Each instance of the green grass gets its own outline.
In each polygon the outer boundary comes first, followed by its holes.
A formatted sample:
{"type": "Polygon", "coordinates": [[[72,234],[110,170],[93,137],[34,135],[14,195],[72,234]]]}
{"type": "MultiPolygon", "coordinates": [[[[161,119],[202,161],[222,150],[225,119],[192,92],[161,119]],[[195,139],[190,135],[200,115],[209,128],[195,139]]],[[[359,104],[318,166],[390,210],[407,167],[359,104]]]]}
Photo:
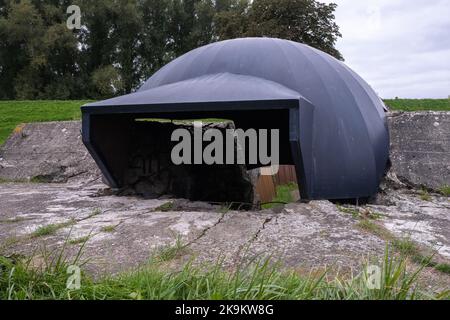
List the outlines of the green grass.
{"type": "Polygon", "coordinates": [[[172,202],[167,202],[163,204],[154,209],[155,212],[168,212],[174,209],[174,203],[172,202]]]}
{"type": "MultiPolygon", "coordinates": [[[[15,183],[29,183],[30,181],[23,179],[9,179],[1,178],[0,176],[0,184],[15,183]]],[[[1,147],[1,143],[0,145],[1,147]]]]}
{"type": "Polygon", "coordinates": [[[450,99],[388,99],[384,101],[389,108],[394,111],[425,111],[429,110],[434,111],[450,111],[450,99]]]}
{"type": "Polygon", "coordinates": [[[428,202],[432,200],[432,199],[428,191],[424,189],[422,189],[420,193],[420,198],[421,200],[426,201],[428,202]]]}
{"type": "Polygon", "coordinates": [[[100,208],[96,208],[92,210],[91,213],[84,219],[89,219],[98,215],[102,214],[102,210],[100,208]]]}
{"type": "Polygon", "coordinates": [[[342,212],[345,213],[350,214],[356,219],[363,219],[376,220],[380,219],[383,215],[379,213],[373,211],[368,208],[351,207],[347,207],[340,205],[336,205],[337,209],[342,212]]]}
{"type": "Polygon", "coordinates": [[[439,192],[443,195],[447,197],[450,197],[450,187],[449,185],[446,185],[442,186],[439,190],[439,192]]]}
{"type": "Polygon", "coordinates": [[[356,227],[360,229],[368,232],[375,235],[384,240],[389,241],[393,241],[394,237],[391,232],[384,227],[375,222],[368,219],[361,219],[356,225],[356,227]]]}
{"type": "Polygon", "coordinates": [[[52,121],[77,120],[81,118],[80,106],[90,101],[0,101],[0,146],[7,138],[17,126],[23,123],[52,121]]]}
{"type": "Polygon", "coordinates": [[[262,209],[269,209],[280,205],[292,203],[294,200],[292,194],[293,191],[298,190],[298,185],[294,183],[289,183],[289,184],[277,186],[276,189],[276,195],[274,199],[269,203],[266,203],[261,205],[262,209]]]}
{"type": "Polygon", "coordinates": [[[435,267],[435,269],[441,272],[448,274],[450,274],[450,264],[446,263],[440,263],[442,264],[437,264],[435,267]]]}
{"type": "Polygon", "coordinates": [[[419,263],[427,259],[421,252],[421,250],[417,244],[412,240],[408,237],[407,238],[399,239],[395,239],[392,243],[394,248],[401,254],[405,256],[410,257],[415,261],[419,263]]]}
{"type": "Polygon", "coordinates": [[[90,236],[84,236],[86,237],[81,237],[69,240],[68,243],[72,245],[82,244],[87,242],[90,238],[90,236]]]}
{"type": "Polygon", "coordinates": [[[450,274],[450,265],[447,263],[440,263],[435,261],[434,259],[436,252],[431,249],[423,247],[418,244],[409,237],[399,238],[394,235],[387,229],[383,226],[366,218],[360,220],[356,225],[357,228],[370,233],[388,242],[396,253],[400,254],[403,258],[408,259],[422,266],[432,268],[443,273],[450,274]]]}
{"type": "Polygon", "coordinates": [[[403,239],[395,239],[392,243],[393,248],[402,255],[409,258],[413,261],[419,264],[425,265],[443,273],[450,274],[450,264],[446,263],[439,263],[433,260],[435,253],[429,251],[431,250],[426,250],[426,251],[422,248],[415,242],[408,237],[403,239]]]}
{"type": "Polygon", "coordinates": [[[62,300],[93,299],[103,300],[111,299],[194,300],[290,300],[398,300],[443,299],[449,298],[449,292],[434,294],[429,293],[420,285],[419,280],[423,268],[408,270],[406,260],[391,254],[387,248],[384,259],[377,263],[381,270],[380,289],[370,289],[367,285],[368,274],[364,271],[355,276],[343,278],[331,275],[326,271],[321,273],[315,272],[305,275],[294,270],[285,270],[269,260],[252,261],[245,265],[240,265],[233,271],[226,271],[221,264],[196,266],[190,262],[175,271],[168,268],[164,262],[151,262],[135,271],[94,280],[82,272],[80,289],[66,289],[66,283],[68,278],[67,269],[68,265],[80,265],[79,253],[74,261],[67,261],[63,253],[45,255],[45,263],[39,268],[33,267],[32,259],[19,258],[15,259],[0,257],[0,300],[17,299],[29,299],[33,300],[50,299],[62,300]]]}
{"type": "Polygon", "coordinates": [[[101,228],[101,231],[107,233],[111,233],[115,231],[117,226],[118,225],[111,225],[109,226],[105,226],[101,228]]]}
{"type": "Polygon", "coordinates": [[[175,243],[171,245],[167,245],[159,248],[158,249],[154,258],[160,261],[165,262],[170,261],[176,258],[187,250],[187,245],[183,244],[182,240],[180,236],[177,236],[175,243]]]}
{"type": "Polygon", "coordinates": [[[72,225],[74,224],[74,221],[68,221],[70,222],[66,222],[57,224],[51,224],[45,225],[40,227],[31,234],[31,237],[34,238],[47,236],[55,234],[58,230],[72,225]]]}

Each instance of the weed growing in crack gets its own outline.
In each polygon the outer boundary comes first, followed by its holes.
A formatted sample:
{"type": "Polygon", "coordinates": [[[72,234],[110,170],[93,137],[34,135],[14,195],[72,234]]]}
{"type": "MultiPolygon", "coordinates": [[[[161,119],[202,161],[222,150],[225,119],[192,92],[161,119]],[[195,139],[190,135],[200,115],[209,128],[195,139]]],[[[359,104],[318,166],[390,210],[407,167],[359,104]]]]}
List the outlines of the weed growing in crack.
{"type": "Polygon", "coordinates": [[[352,208],[339,205],[336,205],[337,209],[341,212],[348,214],[350,214],[356,219],[377,220],[383,217],[383,215],[379,213],[375,212],[368,208],[352,208]]]}
{"type": "Polygon", "coordinates": [[[88,216],[88,218],[91,218],[96,216],[102,214],[102,210],[99,208],[95,208],[88,216]]]}
{"type": "Polygon", "coordinates": [[[0,184],[17,183],[29,183],[29,181],[25,179],[9,179],[1,178],[0,176],[0,184]]]}
{"type": "Polygon", "coordinates": [[[435,269],[441,272],[448,274],[450,274],[450,264],[446,263],[440,263],[442,264],[437,264],[435,267],[435,269]]]}
{"type": "Polygon", "coordinates": [[[432,200],[432,199],[428,191],[424,189],[420,192],[420,199],[424,201],[427,201],[428,202],[432,200]]]}
{"type": "Polygon", "coordinates": [[[170,261],[174,259],[184,253],[187,247],[187,245],[183,243],[182,236],[178,235],[174,244],[161,247],[157,250],[155,257],[157,260],[165,262],[170,261]]]}
{"type": "Polygon", "coordinates": [[[156,212],[168,212],[174,209],[174,203],[172,202],[167,202],[158,207],[153,210],[156,212]]]}
{"type": "Polygon", "coordinates": [[[117,227],[117,225],[108,225],[110,226],[105,226],[101,228],[101,231],[107,233],[111,233],[115,231],[117,227]]]}
{"type": "Polygon", "coordinates": [[[430,249],[423,248],[409,237],[399,238],[392,234],[389,230],[373,221],[365,219],[358,222],[356,226],[360,229],[368,232],[388,242],[396,252],[406,259],[410,259],[414,262],[424,267],[429,267],[444,273],[450,273],[450,264],[444,263],[438,263],[434,261],[435,252],[430,249]]]}
{"type": "Polygon", "coordinates": [[[34,238],[46,236],[53,235],[59,230],[73,225],[75,224],[75,220],[71,220],[71,221],[63,223],[45,225],[40,227],[31,234],[31,237],[34,238]]]}
{"type": "Polygon", "coordinates": [[[397,251],[403,255],[412,257],[420,255],[420,250],[418,246],[410,237],[405,237],[407,238],[400,239],[396,239],[392,241],[393,247],[398,250],[397,251]]]}
{"type": "Polygon", "coordinates": [[[394,237],[391,232],[384,227],[377,223],[373,221],[366,219],[364,219],[357,222],[356,226],[357,228],[361,229],[377,236],[382,239],[387,240],[385,241],[390,241],[394,239],[394,237]]]}
{"type": "Polygon", "coordinates": [[[92,237],[88,236],[84,236],[86,237],[81,237],[69,240],[68,243],[72,245],[80,244],[85,243],[92,237]]]}
{"type": "Polygon", "coordinates": [[[442,186],[439,190],[439,191],[443,196],[450,197],[450,187],[449,185],[446,185],[442,186]]]}

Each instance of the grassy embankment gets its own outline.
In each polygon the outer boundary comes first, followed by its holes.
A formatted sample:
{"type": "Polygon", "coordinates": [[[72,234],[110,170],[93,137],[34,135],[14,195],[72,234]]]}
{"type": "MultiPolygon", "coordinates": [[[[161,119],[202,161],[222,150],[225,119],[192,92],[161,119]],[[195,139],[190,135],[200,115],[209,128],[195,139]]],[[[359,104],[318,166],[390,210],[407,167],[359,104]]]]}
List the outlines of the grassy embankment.
{"type": "Polygon", "coordinates": [[[0,145],[4,143],[7,138],[18,124],[35,122],[54,121],[77,120],[81,118],[80,106],[88,102],[86,101],[0,101],[0,145]]]}
{"type": "Polygon", "coordinates": [[[399,99],[383,100],[389,107],[393,111],[450,111],[450,98],[448,99],[399,99]]]}

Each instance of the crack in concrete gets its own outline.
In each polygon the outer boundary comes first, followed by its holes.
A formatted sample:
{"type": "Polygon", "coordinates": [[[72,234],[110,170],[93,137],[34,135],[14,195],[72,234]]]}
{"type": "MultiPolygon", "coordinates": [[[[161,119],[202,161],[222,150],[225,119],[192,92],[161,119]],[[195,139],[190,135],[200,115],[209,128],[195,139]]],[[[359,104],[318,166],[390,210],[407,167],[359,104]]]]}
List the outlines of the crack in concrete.
{"type": "Polygon", "coordinates": [[[199,240],[207,234],[210,230],[214,228],[222,222],[225,217],[227,213],[228,212],[224,212],[218,220],[218,221],[211,226],[204,229],[202,231],[199,236],[198,236],[194,239],[188,242],[184,247],[186,248],[193,244],[194,243],[199,240]]]}
{"type": "Polygon", "coordinates": [[[262,224],[262,227],[258,229],[258,230],[254,235],[248,242],[249,245],[258,239],[259,236],[262,231],[266,228],[267,224],[271,223],[275,218],[275,222],[276,222],[278,217],[274,213],[274,215],[268,218],[266,218],[262,224]]]}
{"type": "Polygon", "coordinates": [[[256,241],[263,230],[265,230],[266,226],[274,220],[276,222],[278,218],[278,214],[275,214],[265,219],[261,226],[249,240],[244,244],[240,246],[237,252],[237,253],[233,259],[233,263],[237,263],[237,261],[243,252],[247,252],[250,248],[252,244],[252,243],[256,241]]]}

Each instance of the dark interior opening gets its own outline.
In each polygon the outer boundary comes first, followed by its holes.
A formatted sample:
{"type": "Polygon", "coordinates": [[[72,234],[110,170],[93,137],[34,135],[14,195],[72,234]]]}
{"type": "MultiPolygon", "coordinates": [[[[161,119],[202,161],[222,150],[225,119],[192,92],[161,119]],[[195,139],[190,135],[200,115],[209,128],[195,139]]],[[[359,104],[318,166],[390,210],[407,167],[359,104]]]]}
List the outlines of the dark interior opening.
{"type": "MultiPolygon", "coordinates": [[[[203,120],[204,124],[209,123],[208,119],[229,119],[232,127],[243,129],[278,129],[280,133],[279,149],[280,155],[280,164],[293,164],[289,136],[289,109],[279,109],[277,110],[248,110],[211,112],[207,111],[199,112],[185,112],[171,113],[169,118],[167,113],[122,114],[91,115],[91,139],[94,147],[113,176],[119,186],[125,193],[134,192],[145,197],[156,198],[165,195],[170,195],[196,201],[254,203],[255,183],[249,170],[265,166],[262,164],[250,165],[247,160],[245,165],[173,165],[170,157],[171,151],[176,142],[171,142],[171,133],[181,125],[177,120],[203,120]],[[149,119],[167,119],[167,122],[159,121],[149,121],[149,119]]],[[[222,130],[231,127],[222,125],[222,130]]],[[[193,128],[192,124],[183,126],[193,128]]]]}

